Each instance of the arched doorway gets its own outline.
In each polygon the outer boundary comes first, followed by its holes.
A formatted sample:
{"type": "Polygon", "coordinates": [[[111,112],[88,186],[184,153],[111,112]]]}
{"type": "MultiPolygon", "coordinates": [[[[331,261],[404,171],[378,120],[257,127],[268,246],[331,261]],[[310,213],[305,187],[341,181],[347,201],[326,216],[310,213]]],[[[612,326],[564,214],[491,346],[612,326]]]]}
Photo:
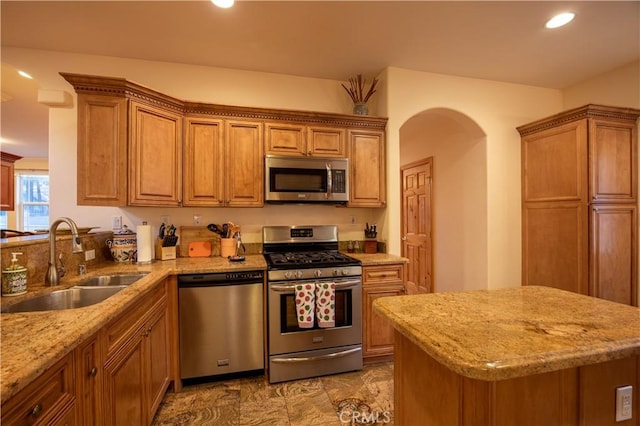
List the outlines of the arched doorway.
{"type": "MultiPolygon", "coordinates": [[[[488,275],[487,188],[486,135],[476,122],[466,115],[451,109],[438,108],[424,111],[407,120],[400,129],[400,166],[417,164],[431,158],[431,175],[430,202],[419,205],[430,206],[431,211],[424,213],[424,217],[430,217],[431,265],[422,265],[424,259],[411,255],[407,282],[417,281],[416,285],[421,285],[420,281],[431,280],[421,284],[437,292],[488,288],[488,275]]],[[[405,232],[406,212],[402,210],[403,232],[405,232]]],[[[403,243],[403,256],[408,257],[405,248],[403,243]]]]}

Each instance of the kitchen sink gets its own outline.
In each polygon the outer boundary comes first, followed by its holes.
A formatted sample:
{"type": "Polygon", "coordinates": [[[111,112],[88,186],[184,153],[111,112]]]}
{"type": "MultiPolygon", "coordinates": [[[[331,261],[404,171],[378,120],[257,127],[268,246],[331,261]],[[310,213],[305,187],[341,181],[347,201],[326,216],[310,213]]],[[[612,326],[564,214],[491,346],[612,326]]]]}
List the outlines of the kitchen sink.
{"type": "Polygon", "coordinates": [[[59,310],[79,308],[89,306],[103,301],[125,288],[127,285],[111,285],[102,287],[80,287],[78,286],[56,291],[24,300],[3,308],[1,312],[6,313],[59,310]]]}
{"type": "Polygon", "coordinates": [[[131,284],[142,278],[148,274],[145,273],[139,273],[135,274],[122,274],[104,275],[87,278],[79,282],[75,287],[118,286],[126,286],[131,284]]]}

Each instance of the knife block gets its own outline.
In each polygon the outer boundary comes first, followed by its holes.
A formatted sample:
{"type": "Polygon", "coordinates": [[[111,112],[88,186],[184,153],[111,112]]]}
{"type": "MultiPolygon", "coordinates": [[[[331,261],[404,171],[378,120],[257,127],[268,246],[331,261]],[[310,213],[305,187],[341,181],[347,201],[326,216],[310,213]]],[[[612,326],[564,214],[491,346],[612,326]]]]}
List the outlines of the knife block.
{"type": "Polygon", "coordinates": [[[378,240],[365,240],[364,245],[364,252],[366,253],[373,254],[378,252],[377,241],[378,240]]]}
{"type": "Polygon", "coordinates": [[[176,246],[164,247],[162,245],[163,239],[157,238],[155,246],[155,258],[159,260],[176,260],[176,246]]]}

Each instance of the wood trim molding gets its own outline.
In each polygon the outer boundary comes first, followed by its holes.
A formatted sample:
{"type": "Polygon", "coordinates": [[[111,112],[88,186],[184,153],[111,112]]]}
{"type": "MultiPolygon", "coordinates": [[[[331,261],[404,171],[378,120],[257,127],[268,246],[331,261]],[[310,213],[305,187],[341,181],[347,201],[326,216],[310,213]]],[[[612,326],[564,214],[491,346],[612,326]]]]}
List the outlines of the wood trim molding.
{"type": "Polygon", "coordinates": [[[0,152],[0,157],[2,161],[7,161],[13,163],[18,160],[22,159],[23,157],[5,152],[0,152]]]}
{"type": "Polygon", "coordinates": [[[522,137],[524,136],[562,124],[586,118],[594,118],[627,121],[631,120],[636,121],[640,115],[640,110],[631,108],[622,108],[593,104],[589,104],[584,106],[562,112],[557,114],[516,128],[522,137]]]}
{"type": "Polygon", "coordinates": [[[207,116],[256,120],[275,121],[332,126],[352,127],[376,130],[384,130],[388,119],[384,117],[376,117],[294,110],[285,110],[213,104],[180,100],[122,78],[105,77],[66,73],[59,74],[73,86],[74,90],[78,93],[109,96],[118,96],[135,99],[146,103],[168,109],[186,116],[207,116]]]}

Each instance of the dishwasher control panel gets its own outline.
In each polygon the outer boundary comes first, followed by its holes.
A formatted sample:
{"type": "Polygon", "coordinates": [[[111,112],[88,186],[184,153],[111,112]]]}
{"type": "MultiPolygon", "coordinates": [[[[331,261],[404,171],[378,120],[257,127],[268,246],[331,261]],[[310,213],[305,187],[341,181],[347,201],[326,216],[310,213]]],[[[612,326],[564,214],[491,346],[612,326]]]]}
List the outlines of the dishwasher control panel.
{"type": "Polygon", "coordinates": [[[222,284],[228,284],[252,282],[262,282],[264,278],[264,271],[260,270],[256,270],[252,271],[239,271],[212,273],[190,274],[184,274],[178,275],[178,283],[184,285],[200,285],[207,284],[211,285],[222,284]]]}

